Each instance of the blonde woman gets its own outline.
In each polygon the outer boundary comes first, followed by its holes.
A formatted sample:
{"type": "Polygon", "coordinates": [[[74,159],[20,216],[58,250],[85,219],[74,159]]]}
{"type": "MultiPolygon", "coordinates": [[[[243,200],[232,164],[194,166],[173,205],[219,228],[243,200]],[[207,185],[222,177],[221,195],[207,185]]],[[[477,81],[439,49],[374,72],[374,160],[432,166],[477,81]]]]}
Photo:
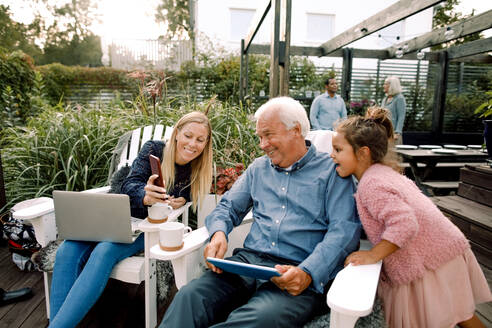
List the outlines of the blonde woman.
{"type": "MultiPolygon", "coordinates": [[[[155,140],[146,142],[132,165],[130,173],[123,183],[121,192],[130,195],[131,215],[142,219],[147,217],[147,207],[159,202],[167,202],[174,208],[178,208],[191,200],[195,209],[198,202],[210,189],[212,178],[212,156],[211,125],[206,115],[199,112],[193,112],[183,116],[176,124],[168,144],[155,140]],[[166,188],[153,185],[157,175],[152,175],[149,154],[159,157],[162,163],[162,170],[166,188]]],[[[113,268],[118,262],[143,250],[145,245],[142,233],[132,244],[105,242],[64,241],[57,252],[51,288],[50,309],[50,327],[75,327],[95,303],[103,291],[113,268]]]]}
{"type": "Polygon", "coordinates": [[[402,89],[398,77],[394,76],[388,76],[383,85],[384,92],[386,93],[386,97],[382,101],[381,106],[388,109],[391,114],[391,118],[394,129],[394,140],[395,144],[403,144],[402,135],[402,131],[403,129],[406,111],[406,104],[405,99],[402,93],[402,89]]]}

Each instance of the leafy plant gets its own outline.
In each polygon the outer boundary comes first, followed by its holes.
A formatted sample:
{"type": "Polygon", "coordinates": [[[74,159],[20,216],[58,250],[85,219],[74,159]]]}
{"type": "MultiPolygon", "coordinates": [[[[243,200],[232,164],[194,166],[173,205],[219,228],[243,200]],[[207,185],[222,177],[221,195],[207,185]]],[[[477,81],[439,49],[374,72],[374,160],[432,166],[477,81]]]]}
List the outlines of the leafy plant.
{"type": "Polygon", "coordinates": [[[36,118],[30,119],[26,127],[17,127],[9,128],[4,138],[7,145],[3,150],[2,156],[6,186],[7,197],[10,205],[25,199],[43,196],[51,196],[52,191],[58,189],[79,191],[94,187],[100,186],[106,181],[109,168],[111,153],[116,144],[117,139],[127,130],[130,120],[114,110],[88,109],[79,106],[65,107],[59,106],[48,108],[36,118]]]}
{"type": "Polygon", "coordinates": [[[222,167],[218,168],[214,178],[210,192],[219,195],[223,195],[227,191],[228,191],[243,172],[245,168],[243,164],[239,163],[232,167],[224,168],[222,167]]]}
{"type": "Polygon", "coordinates": [[[350,102],[349,110],[349,114],[352,115],[365,115],[366,112],[368,107],[375,105],[375,102],[372,100],[364,99],[359,102],[357,101],[350,102]]]}
{"type": "Polygon", "coordinates": [[[476,114],[480,114],[479,117],[482,118],[486,118],[491,115],[492,115],[492,90],[485,92],[486,97],[488,98],[478,107],[477,107],[474,113],[476,114]]]}
{"type": "Polygon", "coordinates": [[[9,121],[2,120],[1,127],[23,124],[30,115],[31,105],[30,93],[33,87],[34,73],[32,59],[20,51],[16,51],[9,54],[0,53],[0,110],[5,113],[0,114],[9,121]]]}

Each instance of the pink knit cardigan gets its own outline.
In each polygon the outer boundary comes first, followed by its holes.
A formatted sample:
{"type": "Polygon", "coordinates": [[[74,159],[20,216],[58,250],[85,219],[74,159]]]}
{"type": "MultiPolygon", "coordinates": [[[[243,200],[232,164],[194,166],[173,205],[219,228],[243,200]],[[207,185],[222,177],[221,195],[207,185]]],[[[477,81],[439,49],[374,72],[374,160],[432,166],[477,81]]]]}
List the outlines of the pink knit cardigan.
{"type": "Polygon", "coordinates": [[[422,277],[426,270],[433,270],[464,252],[470,246],[466,238],[456,226],[444,216],[428,197],[423,194],[412,181],[385,165],[379,164],[373,164],[363,175],[360,181],[355,196],[358,210],[362,224],[370,242],[374,245],[384,239],[393,243],[401,248],[384,259],[381,280],[393,285],[408,283],[415,279],[422,277]]]}

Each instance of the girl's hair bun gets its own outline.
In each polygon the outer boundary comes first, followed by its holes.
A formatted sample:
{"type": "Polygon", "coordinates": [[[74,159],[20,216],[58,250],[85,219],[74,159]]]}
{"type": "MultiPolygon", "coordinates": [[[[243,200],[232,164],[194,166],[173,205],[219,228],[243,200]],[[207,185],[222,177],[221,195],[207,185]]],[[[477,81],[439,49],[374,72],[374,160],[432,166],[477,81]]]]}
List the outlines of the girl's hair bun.
{"type": "Polygon", "coordinates": [[[367,119],[373,120],[377,123],[382,125],[385,128],[388,139],[392,139],[394,134],[393,130],[393,126],[391,120],[391,113],[385,108],[377,106],[368,107],[365,117],[367,119]]]}

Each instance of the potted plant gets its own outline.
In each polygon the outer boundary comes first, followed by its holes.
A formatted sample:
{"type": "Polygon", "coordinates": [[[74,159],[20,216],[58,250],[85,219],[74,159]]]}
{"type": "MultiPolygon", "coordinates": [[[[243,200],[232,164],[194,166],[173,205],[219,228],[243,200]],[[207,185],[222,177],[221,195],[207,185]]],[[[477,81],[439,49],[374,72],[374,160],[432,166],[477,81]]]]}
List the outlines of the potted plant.
{"type": "Polygon", "coordinates": [[[484,138],[486,147],[489,157],[492,157],[492,119],[488,119],[486,118],[492,115],[492,90],[486,91],[487,100],[483,103],[475,110],[475,114],[480,114],[479,118],[484,118],[484,138]]]}

